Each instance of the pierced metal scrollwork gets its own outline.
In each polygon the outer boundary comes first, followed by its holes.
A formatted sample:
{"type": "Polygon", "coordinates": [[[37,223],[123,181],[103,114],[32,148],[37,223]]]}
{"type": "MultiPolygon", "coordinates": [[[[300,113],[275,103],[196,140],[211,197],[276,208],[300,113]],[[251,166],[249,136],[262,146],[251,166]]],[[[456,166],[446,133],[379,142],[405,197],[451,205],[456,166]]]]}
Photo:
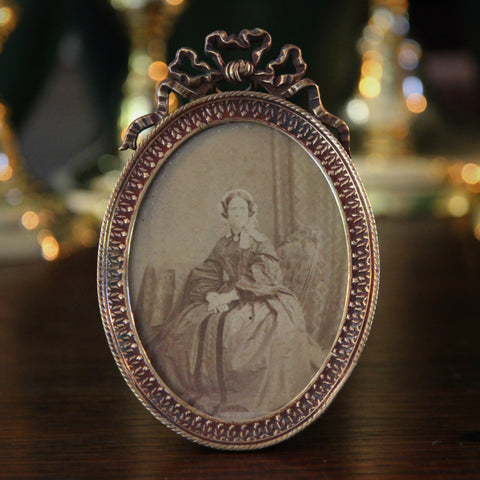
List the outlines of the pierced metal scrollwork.
{"type": "Polygon", "coordinates": [[[191,48],[182,48],[177,51],[175,59],[168,65],[169,77],[159,84],[157,90],[157,105],[156,110],[133,121],[128,128],[120,149],[136,149],[138,135],[141,131],[158,123],[168,114],[169,93],[174,92],[191,101],[211,93],[218,93],[222,84],[230,84],[241,89],[263,90],[269,94],[287,99],[302,90],[306,91],[311,112],[325,125],[336,132],[339,140],[346,151],[350,156],[350,136],[347,124],[326,110],[322,103],[318,86],[313,80],[304,77],[307,67],[304,61],[299,47],[289,44],[283,46],[277,58],[271,61],[262,69],[261,64],[263,54],[271,48],[271,35],[263,29],[257,28],[250,30],[243,30],[238,34],[229,35],[223,31],[216,31],[206,36],[204,52],[211,60],[215,66],[199,59],[198,54],[191,48]],[[222,55],[223,50],[251,51],[249,59],[239,58],[227,62],[222,55]],[[292,73],[280,73],[289,68],[293,69],[292,73]]]}

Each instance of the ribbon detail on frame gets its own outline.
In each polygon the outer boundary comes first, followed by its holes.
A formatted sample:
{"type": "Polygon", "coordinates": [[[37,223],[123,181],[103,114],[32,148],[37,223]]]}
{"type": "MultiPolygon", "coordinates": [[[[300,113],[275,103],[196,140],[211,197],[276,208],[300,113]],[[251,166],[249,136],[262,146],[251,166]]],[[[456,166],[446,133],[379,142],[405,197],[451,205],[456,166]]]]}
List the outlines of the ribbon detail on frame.
{"type": "Polygon", "coordinates": [[[252,30],[243,30],[237,35],[229,35],[223,31],[216,31],[207,36],[205,42],[205,53],[215,66],[200,60],[197,53],[189,48],[182,48],[178,50],[174,61],[168,65],[169,78],[160,83],[157,89],[157,106],[154,112],[143,116],[134,121],[127,130],[121,149],[136,149],[137,137],[141,131],[154,125],[163,119],[168,114],[169,94],[175,92],[190,101],[216,91],[220,92],[219,85],[224,81],[236,87],[246,86],[247,89],[260,90],[287,100],[304,88],[308,95],[309,107],[314,115],[325,125],[335,130],[344,149],[350,156],[350,136],[348,127],[345,122],[327,111],[323,106],[317,84],[309,78],[303,78],[307,68],[299,47],[289,44],[283,46],[277,58],[268,63],[262,69],[261,62],[263,54],[271,48],[272,39],[269,33],[258,28],[252,30]],[[238,59],[227,61],[223,59],[222,52],[228,50],[251,51],[250,60],[238,59]],[[294,69],[292,73],[276,73],[290,67],[294,69]],[[190,75],[187,71],[196,72],[190,75]]]}
{"type": "Polygon", "coordinates": [[[317,84],[305,76],[307,67],[297,46],[285,44],[275,59],[267,62],[264,55],[271,47],[271,36],[259,27],[233,35],[218,30],[206,36],[203,61],[191,48],[180,48],[169,66],[169,76],[158,85],[156,109],[131,123],[120,148],[133,150],[108,204],[99,243],[97,279],[100,310],[109,346],[125,381],[148,411],[169,428],[191,440],[217,449],[242,450],[264,448],[292,437],[324,413],[356,365],[368,337],[376,305],[380,270],[375,220],[365,190],[351,159],[348,125],[324,109],[317,84]],[[168,98],[172,91],[186,99],[185,104],[168,114],[168,98]],[[308,111],[290,101],[300,90],[307,93],[308,111]],[[137,144],[139,133],[152,126],[152,130],[137,144]]]}

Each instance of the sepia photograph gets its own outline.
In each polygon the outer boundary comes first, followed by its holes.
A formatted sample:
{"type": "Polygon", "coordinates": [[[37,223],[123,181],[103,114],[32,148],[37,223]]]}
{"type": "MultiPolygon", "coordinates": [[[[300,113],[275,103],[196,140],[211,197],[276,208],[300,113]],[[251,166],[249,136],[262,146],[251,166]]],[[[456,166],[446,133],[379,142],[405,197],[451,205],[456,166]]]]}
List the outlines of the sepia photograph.
{"type": "Polygon", "coordinates": [[[226,122],[201,131],[188,139],[172,152],[152,179],[142,198],[133,229],[128,266],[129,295],[136,329],[146,354],[159,377],[178,398],[201,413],[224,421],[239,422],[265,418],[294,400],[313,382],[327,358],[344,319],[350,281],[350,249],[343,210],[331,181],[317,161],[294,139],[272,126],[250,121],[226,122]]]}

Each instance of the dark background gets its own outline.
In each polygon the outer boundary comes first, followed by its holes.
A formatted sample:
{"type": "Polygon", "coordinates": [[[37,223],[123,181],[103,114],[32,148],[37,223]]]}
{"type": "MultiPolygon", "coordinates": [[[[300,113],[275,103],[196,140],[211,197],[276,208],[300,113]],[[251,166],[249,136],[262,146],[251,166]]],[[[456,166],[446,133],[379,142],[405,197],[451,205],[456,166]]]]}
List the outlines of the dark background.
{"type": "MultiPolygon", "coordinates": [[[[115,151],[118,144],[117,119],[124,81],[128,68],[129,39],[123,12],[114,9],[107,0],[17,0],[20,23],[7,41],[0,58],[0,98],[9,106],[12,124],[17,129],[26,163],[35,176],[51,182],[58,170],[66,167],[77,180],[87,176],[101,154],[115,151]]],[[[309,68],[307,74],[319,84],[325,108],[338,115],[346,101],[355,91],[359,75],[360,58],[356,50],[356,44],[368,19],[369,9],[367,0],[343,0],[338,2],[301,0],[291,3],[268,0],[245,0],[241,2],[205,1],[192,0],[187,6],[174,25],[168,44],[168,61],[172,60],[177,49],[182,46],[190,46],[202,54],[204,37],[209,32],[219,29],[235,34],[244,28],[262,27],[271,33],[273,40],[272,56],[285,42],[300,45],[309,68]]],[[[435,114],[435,120],[419,120],[417,145],[428,153],[468,151],[468,141],[478,130],[480,115],[480,29],[480,5],[473,0],[453,2],[411,1],[409,37],[418,41],[424,50],[419,70],[431,109],[435,114]]]]}

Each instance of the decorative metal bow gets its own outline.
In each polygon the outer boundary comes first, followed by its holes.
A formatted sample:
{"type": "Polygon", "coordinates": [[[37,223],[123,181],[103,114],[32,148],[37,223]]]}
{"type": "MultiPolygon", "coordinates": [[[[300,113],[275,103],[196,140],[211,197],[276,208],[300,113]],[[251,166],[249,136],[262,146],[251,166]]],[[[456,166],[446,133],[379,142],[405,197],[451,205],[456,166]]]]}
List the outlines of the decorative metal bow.
{"type": "Polygon", "coordinates": [[[172,91],[191,101],[209,93],[220,92],[223,84],[232,85],[237,89],[257,90],[262,89],[270,94],[286,99],[304,89],[306,90],[311,111],[322,123],[336,131],[339,139],[346,151],[350,156],[350,138],[348,126],[342,120],[328,112],[322,104],[318,86],[313,80],[303,77],[307,68],[298,47],[290,44],[284,45],[276,59],[269,62],[263,70],[260,65],[263,54],[271,48],[271,35],[263,29],[256,28],[252,30],[243,30],[238,34],[229,35],[223,31],[216,31],[206,36],[204,52],[216,66],[214,67],[199,59],[197,53],[189,48],[182,48],[177,51],[175,59],[168,65],[169,77],[159,84],[157,90],[157,106],[154,112],[143,116],[132,122],[128,128],[120,149],[136,149],[137,137],[141,131],[152,126],[162,120],[168,113],[169,95],[172,91]],[[251,49],[250,59],[238,58],[226,62],[222,54],[222,50],[240,50],[240,54],[251,49]],[[276,73],[285,71],[290,65],[293,73],[276,73]]]}

